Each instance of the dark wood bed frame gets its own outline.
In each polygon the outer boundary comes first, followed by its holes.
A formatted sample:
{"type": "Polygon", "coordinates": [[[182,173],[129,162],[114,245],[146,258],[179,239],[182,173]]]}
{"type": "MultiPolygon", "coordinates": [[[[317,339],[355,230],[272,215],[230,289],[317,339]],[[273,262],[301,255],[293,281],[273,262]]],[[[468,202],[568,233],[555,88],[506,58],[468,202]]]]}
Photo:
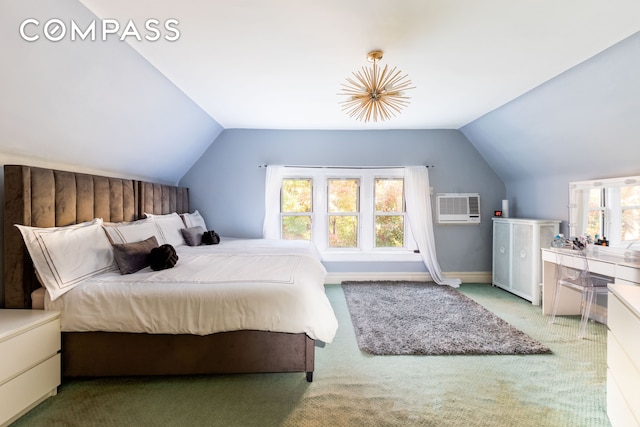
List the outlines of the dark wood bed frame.
{"type": "MultiPolygon", "coordinates": [[[[203,336],[185,335],[96,332],[62,332],[62,372],[64,377],[251,373],[305,372],[307,381],[313,380],[315,341],[304,334],[244,330],[203,336]]],[[[98,217],[111,222],[132,221],[143,217],[144,213],[164,214],[173,212],[184,213],[189,211],[189,189],[154,183],[19,165],[4,165],[4,287],[6,308],[31,308],[31,292],[40,288],[32,263],[20,234],[14,224],[41,227],[63,226],[86,221],[98,217]]]]}

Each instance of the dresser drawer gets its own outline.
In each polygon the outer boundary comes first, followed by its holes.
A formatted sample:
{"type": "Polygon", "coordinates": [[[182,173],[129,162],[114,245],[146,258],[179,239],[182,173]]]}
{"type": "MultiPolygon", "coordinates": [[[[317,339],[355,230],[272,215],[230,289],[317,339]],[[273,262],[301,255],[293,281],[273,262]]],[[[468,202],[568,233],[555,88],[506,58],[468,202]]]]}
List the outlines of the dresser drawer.
{"type": "Polygon", "coordinates": [[[56,354],[33,368],[11,379],[0,386],[0,425],[4,425],[7,421],[13,421],[23,414],[48,397],[57,393],[57,387],[61,382],[60,373],[60,354],[56,354]]]}
{"type": "Polygon", "coordinates": [[[609,329],[609,333],[614,335],[618,343],[623,343],[623,350],[633,362],[636,370],[640,371],[640,319],[632,312],[628,308],[616,295],[610,292],[608,300],[608,315],[607,324],[609,329]]]}
{"type": "Polygon", "coordinates": [[[640,420],[640,394],[636,393],[640,385],[640,372],[635,366],[615,336],[615,334],[609,333],[607,341],[607,360],[608,370],[616,385],[633,415],[638,420],[640,420]]]}
{"type": "Polygon", "coordinates": [[[44,323],[17,335],[11,337],[0,342],[0,385],[12,377],[49,358],[57,353],[60,349],[60,319],[54,319],[54,320],[44,323]]]}
{"type": "Polygon", "coordinates": [[[621,265],[617,265],[616,268],[616,277],[626,281],[633,282],[636,284],[640,284],[640,269],[621,265]]]}
{"type": "Polygon", "coordinates": [[[633,414],[631,409],[625,399],[617,383],[610,370],[608,370],[607,373],[606,390],[607,414],[612,427],[639,427],[640,425],[633,414]]]}

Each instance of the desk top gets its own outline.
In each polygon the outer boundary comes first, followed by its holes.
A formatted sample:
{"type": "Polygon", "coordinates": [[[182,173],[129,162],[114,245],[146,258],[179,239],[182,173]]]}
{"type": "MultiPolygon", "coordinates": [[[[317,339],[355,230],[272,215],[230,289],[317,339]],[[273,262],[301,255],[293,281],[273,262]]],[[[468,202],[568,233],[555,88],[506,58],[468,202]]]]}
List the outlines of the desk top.
{"type": "Polygon", "coordinates": [[[623,303],[627,306],[634,312],[636,316],[640,317],[640,286],[629,285],[615,284],[609,284],[608,286],[610,291],[621,299],[623,303]]]}
{"type": "Polygon", "coordinates": [[[18,334],[60,317],[60,312],[56,311],[44,310],[20,309],[0,309],[0,342],[10,338],[18,334]]]}
{"type": "MultiPolygon", "coordinates": [[[[633,268],[640,269],[640,259],[627,257],[621,254],[604,253],[601,249],[595,249],[597,250],[587,251],[586,254],[587,259],[601,261],[633,268]]],[[[555,253],[560,253],[564,255],[577,256],[576,250],[565,248],[542,248],[543,251],[547,251],[555,253]]]]}

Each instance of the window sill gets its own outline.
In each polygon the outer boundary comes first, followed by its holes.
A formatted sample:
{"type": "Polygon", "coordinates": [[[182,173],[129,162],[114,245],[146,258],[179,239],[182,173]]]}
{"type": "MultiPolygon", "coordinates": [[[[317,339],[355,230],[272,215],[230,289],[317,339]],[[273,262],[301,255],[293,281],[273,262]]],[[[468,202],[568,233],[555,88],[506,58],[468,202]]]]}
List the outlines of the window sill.
{"type": "Polygon", "coordinates": [[[346,251],[321,251],[322,260],[328,262],[361,262],[365,261],[374,262],[405,262],[422,261],[421,255],[410,250],[386,251],[346,251]]]}

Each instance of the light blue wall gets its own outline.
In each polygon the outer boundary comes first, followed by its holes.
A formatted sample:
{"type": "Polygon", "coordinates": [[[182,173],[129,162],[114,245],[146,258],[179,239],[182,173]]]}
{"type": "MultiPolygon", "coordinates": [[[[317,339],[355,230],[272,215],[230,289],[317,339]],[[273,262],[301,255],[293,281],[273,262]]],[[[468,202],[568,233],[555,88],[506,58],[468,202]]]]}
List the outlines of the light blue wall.
{"type": "Polygon", "coordinates": [[[568,214],[568,182],[573,181],[607,178],[640,174],[640,36],[639,32],[496,110],[465,126],[461,130],[469,139],[505,183],[513,216],[560,219],[564,220],[562,227],[565,233],[568,214]]]}
{"type": "MultiPolygon", "coordinates": [[[[478,226],[435,226],[435,233],[440,265],[444,271],[491,271],[491,218],[494,210],[500,208],[500,204],[506,193],[502,182],[461,132],[452,130],[326,131],[280,130],[224,130],[179,184],[190,187],[191,206],[203,214],[208,226],[227,236],[261,238],[264,213],[264,188],[265,170],[258,165],[269,164],[350,166],[379,166],[434,165],[429,169],[430,183],[435,192],[479,192],[481,197],[482,224],[478,226]]],[[[368,263],[333,263],[327,265],[328,270],[344,272],[383,271],[424,271],[424,267],[419,263],[378,264],[368,263]]]]}

